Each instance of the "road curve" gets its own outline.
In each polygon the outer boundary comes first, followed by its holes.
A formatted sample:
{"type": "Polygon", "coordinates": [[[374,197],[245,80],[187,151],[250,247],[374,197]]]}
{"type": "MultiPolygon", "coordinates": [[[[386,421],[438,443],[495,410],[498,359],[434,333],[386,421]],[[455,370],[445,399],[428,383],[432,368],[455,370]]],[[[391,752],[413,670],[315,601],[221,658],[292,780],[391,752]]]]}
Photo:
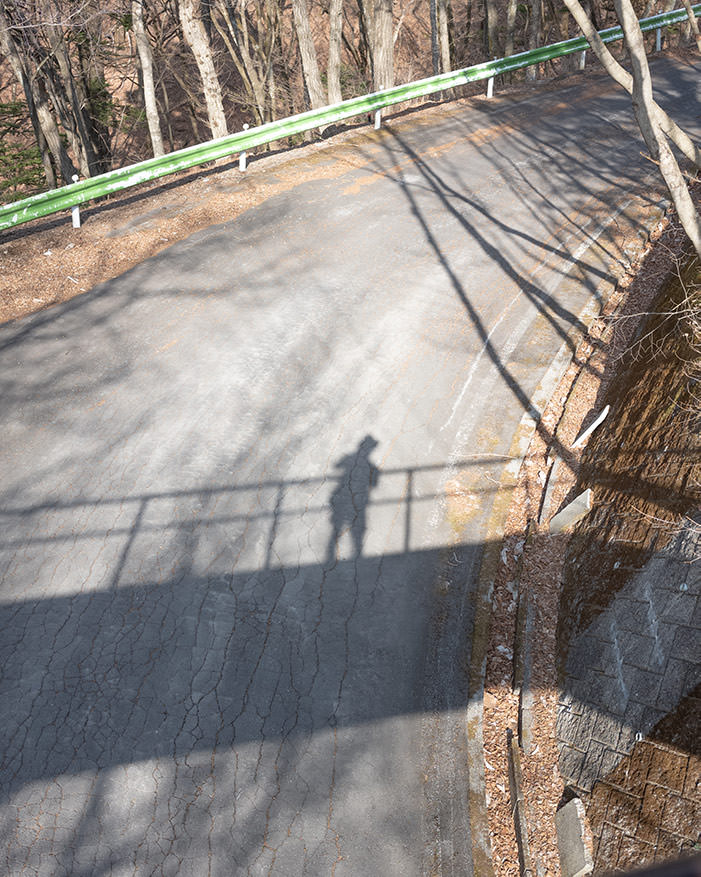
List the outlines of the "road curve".
{"type": "MultiPolygon", "coordinates": [[[[76,300],[0,329],[1,515],[2,870],[8,874],[471,875],[465,716],[474,588],[492,499],[515,429],[554,354],[578,326],[578,313],[609,284],[612,255],[608,231],[632,198],[646,199],[653,167],[642,158],[627,99],[604,80],[471,105],[439,117],[417,113],[357,138],[364,164],[271,198],[230,223],[203,231],[76,300]]],[[[658,59],[652,66],[661,102],[699,134],[699,64],[658,59]]]]}

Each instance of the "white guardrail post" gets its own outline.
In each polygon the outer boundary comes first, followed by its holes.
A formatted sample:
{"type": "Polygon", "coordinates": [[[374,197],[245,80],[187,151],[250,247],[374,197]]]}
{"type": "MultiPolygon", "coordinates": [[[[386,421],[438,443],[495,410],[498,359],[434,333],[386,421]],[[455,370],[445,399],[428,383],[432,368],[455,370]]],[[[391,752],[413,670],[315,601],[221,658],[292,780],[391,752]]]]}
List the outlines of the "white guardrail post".
{"type": "Polygon", "coordinates": [[[656,30],[656,51],[658,54],[661,50],[661,29],[659,26],[656,30]]]}
{"type": "MultiPolygon", "coordinates": [[[[72,228],[81,228],[80,205],[75,205],[71,208],[72,218],[72,228]]],[[[76,173],[72,177],[73,183],[79,183],[79,177],[76,173]]]]}
{"type": "MultiPolygon", "coordinates": [[[[487,81],[487,91],[486,95],[487,99],[491,99],[493,97],[494,81],[495,77],[491,76],[487,81]]],[[[495,58],[492,60],[496,61],[497,59],[495,58]]]]}
{"type": "MultiPolygon", "coordinates": [[[[239,169],[242,173],[246,170],[247,164],[247,155],[246,151],[242,151],[239,156],[239,169]]],[[[244,123],[242,127],[245,132],[249,129],[249,123],[244,123]]]]}

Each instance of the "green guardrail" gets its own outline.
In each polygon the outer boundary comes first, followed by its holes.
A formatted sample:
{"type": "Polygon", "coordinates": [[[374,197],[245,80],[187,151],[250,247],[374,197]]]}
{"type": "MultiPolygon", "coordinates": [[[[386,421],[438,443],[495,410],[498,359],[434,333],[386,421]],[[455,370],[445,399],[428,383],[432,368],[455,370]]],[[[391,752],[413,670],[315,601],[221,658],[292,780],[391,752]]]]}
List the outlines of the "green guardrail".
{"type": "MultiPolygon", "coordinates": [[[[180,150],[29,197],[0,207],[0,230],[71,208],[151,180],[251,149],[258,146],[417,98],[483,79],[487,79],[550,60],[584,51],[590,46],[584,36],[491,61],[343,101],[337,104],[313,110],[180,150]]],[[[685,21],[687,13],[683,8],[640,20],[641,29],[648,31],[685,21]]],[[[622,29],[618,26],[598,32],[605,43],[623,39],[622,29]]],[[[701,16],[701,2],[692,8],[696,17],[701,16]]]]}

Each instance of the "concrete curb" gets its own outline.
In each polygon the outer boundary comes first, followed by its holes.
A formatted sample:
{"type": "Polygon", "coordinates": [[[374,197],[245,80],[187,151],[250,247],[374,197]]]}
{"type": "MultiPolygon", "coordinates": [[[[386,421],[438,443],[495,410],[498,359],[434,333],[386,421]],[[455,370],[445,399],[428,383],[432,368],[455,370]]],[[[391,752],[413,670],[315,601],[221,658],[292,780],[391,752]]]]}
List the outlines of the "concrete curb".
{"type": "MultiPolygon", "coordinates": [[[[537,426],[537,417],[542,413],[572,361],[572,349],[576,350],[583,337],[580,331],[575,328],[568,333],[530,400],[529,410],[525,412],[514,434],[508,454],[511,458],[502,473],[487,524],[484,540],[485,549],[477,579],[472,647],[469,671],[469,697],[466,712],[468,779],[468,808],[472,839],[473,871],[481,877],[494,877],[487,810],[484,754],[483,703],[494,584],[499,567],[502,542],[508,513],[521,468],[537,426]]],[[[617,221],[631,205],[633,217],[624,217],[631,228],[639,210],[638,225],[647,228],[648,241],[651,230],[665,217],[670,203],[662,199],[659,213],[651,217],[644,214],[644,206],[639,197],[630,199],[604,223],[604,229],[617,221]]],[[[588,328],[597,318],[603,306],[618,286],[618,280],[612,277],[603,281],[598,289],[600,302],[593,296],[578,315],[578,322],[588,328]]],[[[524,666],[524,676],[530,675],[528,667],[524,666]]],[[[520,643],[521,650],[527,648],[527,643],[520,643]]]]}
{"type": "Polygon", "coordinates": [[[593,872],[593,862],[591,846],[591,835],[587,823],[586,812],[581,800],[575,797],[559,809],[555,815],[558,845],[562,872],[562,877],[585,877],[593,872]]]}
{"type": "Polygon", "coordinates": [[[510,729],[507,733],[509,764],[509,781],[512,811],[513,815],[519,853],[519,861],[520,871],[523,877],[535,877],[531,859],[528,838],[529,833],[525,798],[523,794],[523,784],[520,755],[520,749],[517,738],[510,729]]]}

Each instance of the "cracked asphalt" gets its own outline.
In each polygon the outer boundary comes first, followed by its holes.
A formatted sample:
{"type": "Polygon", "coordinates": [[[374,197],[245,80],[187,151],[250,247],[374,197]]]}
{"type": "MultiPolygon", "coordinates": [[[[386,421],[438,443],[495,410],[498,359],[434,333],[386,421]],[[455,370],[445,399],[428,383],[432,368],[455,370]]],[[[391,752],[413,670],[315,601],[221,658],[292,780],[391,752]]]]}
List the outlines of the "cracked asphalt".
{"type": "MultiPolygon", "coordinates": [[[[459,107],[437,120],[419,113],[358,136],[357,146],[372,164],[280,194],[232,222],[196,234],[117,279],[65,304],[1,328],[0,576],[2,733],[1,870],[9,875],[375,875],[471,875],[465,723],[473,596],[491,503],[515,430],[552,358],[577,327],[583,307],[610,289],[613,227],[622,222],[631,197],[649,199],[653,167],[641,156],[627,98],[603,80],[459,107]]],[[[698,134],[699,64],[657,59],[653,68],[661,100],[698,134]]]]}

